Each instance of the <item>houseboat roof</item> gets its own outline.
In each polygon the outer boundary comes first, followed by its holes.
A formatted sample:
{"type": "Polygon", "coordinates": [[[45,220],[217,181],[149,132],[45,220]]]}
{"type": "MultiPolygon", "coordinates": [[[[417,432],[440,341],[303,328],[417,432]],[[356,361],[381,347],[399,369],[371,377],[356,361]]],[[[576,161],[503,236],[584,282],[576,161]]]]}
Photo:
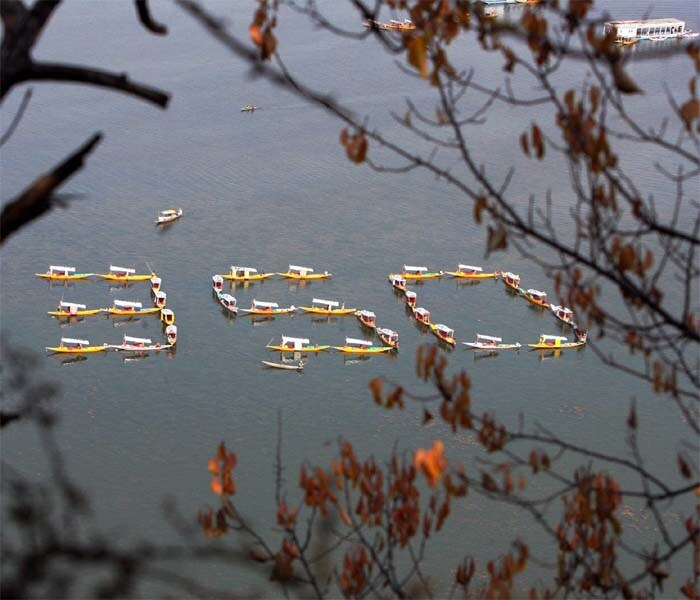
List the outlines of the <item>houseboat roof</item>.
{"type": "Polygon", "coordinates": [[[61,307],[70,308],[82,309],[86,309],[86,305],[69,302],[61,301],[60,304],[61,307]]]}
{"type": "Polygon", "coordinates": [[[563,336],[541,334],[540,338],[542,339],[540,340],[556,340],[567,341],[567,338],[563,336]]]}
{"type": "Polygon", "coordinates": [[[656,18],[652,19],[628,20],[616,20],[605,22],[604,25],[611,25],[615,26],[620,25],[631,25],[648,26],[652,25],[656,26],[667,25],[684,25],[685,21],[675,18],[656,18]]]}
{"type": "Polygon", "coordinates": [[[140,302],[135,302],[118,300],[114,300],[114,305],[118,307],[127,308],[134,308],[134,309],[138,308],[142,308],[142,303],[140,302]]]}
{"type": "Polygon", "coordinates": [[[290,264],[288,270],[291,272],[310,273],[314,272],[314,269],[312,268],[300,266],[290,264]]]}
{"type": "Polygon", "coordinates": [[[151,339],[145,338],[135,337],[124,335],[123,339],[123,343],[126,344],[130,343],[133,344],[152,344],[151,339]]]}
{"type": "Polygon", "coordinates": [[[345,341],[346,345],[351,346],[351,345],[364,346],[372,346],[372,341],[363,340],[359,339],[351,338],[346,337],[345,341]]]}
{"type": "Polygon", "coordinates": [[[71,273],[75,272],[76,269],[73,267],[50,265],[49,269],[51,272],[56,271],[60,271],[64,272],[71,273]]]}
{"type": "Polygon", "coordinates": [[[309,344],[310,340],[306,338],[300,338],[294,337],[282,336],[282,345],[286,345],[287,343],[300,344],[309,344]]]}
{"type": "Polygon", "coordinates": [[[460,271],[467,271],[482,272],[483,270],[482,268],[475,266],[467,265],[463,264],[459,264],[458,267],[460,271]]]}
{"type": "Polygon", "coordinates": [[[256,307],[260,307],[277,308],[279,307],[278,303],[272,302],[268,302],[258,301],[254,299],[253,302],[253,306],[256,307]]]}
{"type": "Polygon", "coordinates": [[[247,267],[243,267],[232,265],[231,267],[231,271],[234,272],[241,271],[249,273],[256,273],[259,271],[255,268],[247,267]]]}
{"type": "Polygon", "coordinates": [[[404,265],[403,268],[404,272],[425,272],[427,271],[427,267],[423,266],[414,266],[404,265]]]}
{"type": "Polygon", "coordinates": [[[80,345],[89,346],[90,342],[87,340],[78,339],[70,338],[63,338],[62,336],[61,340],[61,344],[74,345],[80,345]]]}
{"type": "Polygon", "coordinates": [[[339,302],[315,298],[312,299],[312,304],[318,304],[326,306],[330,308],[333,307],[337,307],[339,306],[339,302]]]}
{"type": "Polygon", "coordinates": [[[491,336],[479,334],[477,334],[477,341],[482,340],[496,342],[502,342],[502,338],[498,337],[491,336]]]}
{"type": "Polygon", "coordinates": [[[119,266],[110,265],[110,272],[115,272],[131,274],[135,273],[135,269],[131,268],[117,267],[119,266]]]}

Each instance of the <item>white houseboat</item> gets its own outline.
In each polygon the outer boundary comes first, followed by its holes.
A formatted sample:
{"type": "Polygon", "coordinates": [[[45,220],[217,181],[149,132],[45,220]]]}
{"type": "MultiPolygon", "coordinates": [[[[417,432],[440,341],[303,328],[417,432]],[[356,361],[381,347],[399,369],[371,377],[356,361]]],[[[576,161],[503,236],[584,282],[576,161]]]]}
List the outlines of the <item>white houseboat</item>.
{"type": "Polygon", "coordinates": [[[644,40],[660,41],[670,39],[679,38],[696,37],[698,34],[686,29],[684,21],[674,18],[665,18],[661,19],[630,20],[620,21],[610,21],[604,23],[604,31],[606,34],[612,31],[616,33],[616,43],[629,44],[637,41],[644,40]]]}

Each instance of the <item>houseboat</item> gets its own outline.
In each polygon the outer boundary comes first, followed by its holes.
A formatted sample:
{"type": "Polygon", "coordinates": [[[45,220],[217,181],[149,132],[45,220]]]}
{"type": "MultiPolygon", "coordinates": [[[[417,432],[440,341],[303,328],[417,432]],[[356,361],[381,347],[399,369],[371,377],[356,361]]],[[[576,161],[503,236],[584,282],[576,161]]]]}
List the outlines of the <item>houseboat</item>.
{"type": "Polygon", "coordinates": [[[604,22],[604,31],[606,35],[614,31],[616,44],[630,44],[642,40],[661,41],[669,39],[677,39],[697,37],[699,34],[686,29],[684,21],[674,18],[659,18],[653,19],[614,21],[604,22]]]}

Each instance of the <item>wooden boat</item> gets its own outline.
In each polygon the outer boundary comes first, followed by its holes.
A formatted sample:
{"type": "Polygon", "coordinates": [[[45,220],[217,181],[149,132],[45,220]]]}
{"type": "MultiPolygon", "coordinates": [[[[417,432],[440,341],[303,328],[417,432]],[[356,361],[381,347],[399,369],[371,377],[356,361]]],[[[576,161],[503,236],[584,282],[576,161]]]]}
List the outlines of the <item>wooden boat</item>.
{"type": "Polygon", "coordinates": [[[217,293],[217,299],[223,308],[229,312],[234,314],[238,314],[237,299],[230,294],[222,293],[217,293]]]}
{"type": "Polygon", "coordinates": [[[163,322],[166,326],[175,324],[175,316],[174,312],[170,309],[165,308],[160,311],[160,316],[161,322],[163,322]]]}
{"type": "Polygon", "coordinates": [[[396,274],[390,274],[389,277],[390,282],[393,288],[396,290],[404,292],[406,291],[407,282],[405,278],[400,275],[396,274]]]}
{"type": "Polygon", "coordinates": [[[106,310],[101,308],[97,309],[87,309],[86,305],[61,301],[56,311],[48,311],[49,315],[57,317],[65,317],[67,318],[79,316],[89,316],[96,315],[106,310]]]}
{"type": "Polygon", "coordinates": [[[153,299],[155,306],[161,309],[166,307],[167,301],[167,294],[162,291],[158,291],[153,294],[153,299]]]}
{"type": "Polygon", "coordinates": [[[454,337],[454,330],[446,325],[438,323],[439,324],[431,324],[430,327],[431,332],[442,341],[454,346],[456,345],[456,341],[454,337]]]}
{"type": "Polygon", "coordinates": [[[272,368],[285,370],[289,370],[302,371],[304,367],[304,361],[300,361],[296,365],[292,365],[263,360],[261,363],[266,366],[272,368]]]}
{"type": "Polygon", "coordinates": [[[256,281],[268,278],[275,274],[274,272],[263,273],[259,273],[257,269],[249,267],[241,267],[232,265],[228,274],[220,275],[225,279],[236,281],[256,281]]]}
{"type": "Polygon", "coordinates": [[[430,316],[430,312],[426,309],[422,307],[417,308],[413,309],[413,314],[417,322],[421,324],[429,326],[431,323],[430,316]]]}
{"type": "Polygon", "coordinates": [[[96,275],[110,281],[127,281],[131,282],[138,281],[145,281],[156,277],[156,273],[153,272],[147,275],[143,274],[135,274],[135,269],[131,268],[126,268],[110,265],[110,272],[106,274],[98,274],[96,275]]]}
{"type": "Polygon", "coordinates": [[[282,341],[278,344],[272,344],[271,342],[266,345],[267,349],[283,352],[297,352],[314,353],[327,350],[330,346],[317,344],[311,345],[309,339],[284,336],[282,336],[282,341]]]}
{"type": "Polygon", "coordinates": [[[295,265],[289,265],[287,273],[276,273],[281,276],[289,279],[306,280],[315,280],[324,279],[332,277],[332,274],[326,271],[322,273],[314,273],[314,269],[295,265]]]}
{"type": "Polygon", "coordinates": [[[118,351],[122,351],[145,352],[165,350],[173,347],[169,344],[161,344],[159,343],[153,344],[151,340],[147,338],[141,338],[124,335],[121,345],[109,345],[108,348],[118,351]]]}
{"type": "Polygon", "coordinates": [[[183,211],[181,207],[177,209],[168,209],[160,212],[155,223],[159,225],[169,223],[178,219],[183,215],[183,211]]]}
{"type": "Polygon", "coordinates": [[[79,280],[93,276],[95,273],[75,273],[76,269],[73,267],[50,265],[49,270],[45,273],[36,273],[35,275],[44,279],[64,281],[79,280]]]}
{"type": "Polygon", "coordinates": [[[106,312],[112,315],[121,316],[129,316],[153,314],[160,312],[162,310],[157,307],[143,309],[141,302],[132,302],[128,301],[114,300],[113,307],[106,309],[106,312]]]}
{"type": "Polygon", "coordinates": [[[376,329],[376,315],[374,312],[362,309],[364,310],[359,310],[354,313],[362,325],[372,329],[376,329]]]}
{"type": "Polygon", "coordinates": [[[385,24],[385,28],[390,30],[407,31],[412,31],[416,29],[416,25],[412,23],[411,19],[405,19],[401,21],[390,19],[388,23],[385,24]]]}
{"type": "Polygon", "coordinates": [[[398,333],[390,329],[386,328],[377,328],[376,331],[377,335],[384,344],[389,347],[393,349],[398,349],[399,345],[399,338],[398,333]]]}
{"type": "Polygon", "coordinates": [[[248,309],[239,309],[243,312],[253,315],[263,315],[268,316],[275,315],[290,314],[295,312],[296,308],[294,305],[287,308],[279,308],[278,303],[268,302],[264,302],[253,299],[251,307],[248,309]]]}
{"type": "Polygon", "coordinates": [[[223,291],[223,276],[221,275],[216,275],[212,276],[212,288],[215,293],[218,293],[223,291]]]}
{"type": "Polygon", "coordinates": [[[107,349],[107,343],[100,346],[90,346],[90,342],[87,340],[68,338],[61,338],[59,347],[46,347],[46,349],[55,353],[61,353],[80,354],[101,352],[107,349]]]}
{"type": "Polygon", "coordinates": [[[413,291],[409,290],[408,289],[405,293],[406,305],[412,309],[416,306],[417,302],[417,293],[413,291]]]}
{"type": "Polygon", "coordinates": [[[172,346],[176,345],[178,334],[178,330],[176,325],[168,325],[165,329],[165,333],[168,344],[172,346]]]}
{"type": "Polygon", "coordinates": [[[553,304],[549,305],[551,310],[557,319],[569,325],[575,325],[573,317],[573,311],[569,308],[553,304]]]}
{"type": "Polygon", "coordinates": [[[308,307],[303,306],[299,307],[302,311],[313,314],[330,315],[342,316],[343,315],[349,315],[354,313],[358,310],[355,308],[345,308],[344,303],[341,308],[337,301],[332,301],[314,298],[312,300],[312,306],[308,307]]]}
{"type": "Polygon", "coordinates": [[[348,354],[377,354],[391,351],[393,349],[388,346],[373,346],[371,341],[349,338],[346,337],[344,346],[336,347],[335,345],[333,348],[341,352],[348,354]]]}
{"type": "Polygon", "coordinates": [[[446,271],[445,273],[457,278],[470,279],[480,279],[497,278],[501,272],[497,271],[484,273],[483,268],[469,265],[459,264],[456,271],[446,271]]]}
{"type": "Polygon", "coordinates": [[[549,304],[547,301],[547,294],[541,291],[533,289],[527,289],[524,294],[525,298],[529,300],[533,304],[539,307],[544,308],[549,308],[549,304]]]}
{"type": "Polygon", "coordinates": [[[423,266],[414,266],[404,265],[401,275],[407,280],[418,280],[438,278],[443,275],[443,271],[435,272],[428,272],[427,267],[423,266]]]}
{"type": "Polygon", "coordinates": [[[489,350],[487,351],[519,349],[522,345],[519,343],[502,343],[502,338],[485,335],[477,334],[475,342],[461,342],[465,345],[470,348],[477,350],[489,350]]]}
{"type": "Polygon", "coordinates": [[[584,342],[584,344],[587,340],[587,332],[588,331],[579,329],[577,325],[573,323],[573,329],[574,335],[577,341],[584,342]]]}
{"type": "Polygon", "coordinates": [[[520,284],[520,277],[510,272],[501,272],[501,277],[505,284],[509,287],[519,292],[520,284]]]}
{"type": "Polygon", "coordinates": [[[151,287],[151,291],[154,293],[160,290],[162,282],[161,278],[157,277],[153,277],[150,279],[151,287]]]}
{"type": "Polygon", "coordinates": [[[241,108],[241,112],[253,112],[259,108],[259,107],[256,106],[251,104],[247,104],[241,108]]]}
{"type": "Polygon", "coordinates": [[[529,347],[540,350],[556,350],[574,348],[578,348],[584,346],[585,342],[581,341],[573,342],[568,342],[567,338],[562,336],[541,334],[539,341],[535,344],[528,344],[529,347]]]}

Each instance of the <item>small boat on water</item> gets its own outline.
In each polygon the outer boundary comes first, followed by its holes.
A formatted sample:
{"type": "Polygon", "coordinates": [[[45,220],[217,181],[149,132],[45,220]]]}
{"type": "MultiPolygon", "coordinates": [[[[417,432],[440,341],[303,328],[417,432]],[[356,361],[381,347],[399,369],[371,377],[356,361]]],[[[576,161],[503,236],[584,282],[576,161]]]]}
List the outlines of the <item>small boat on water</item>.
{"type": "Polygon", "coordinates": [[[294,265],[289,265],[287,273],[276,273],[285,278],[301,280],[315,280],[324,279],[332,277],[332,274],[326,271],[322,273],[315,273],[313,268],[294,265]]]}
{"type": "Polygon", "coordinates": [[[168,209],[160,212],[155,223],[159,225],[169,223],[178,219],[183,215],[183,211],[181,207],[177,209],[168,209]]]}
{"type": "Polygon", "coordinates": [[[439,339],[444,342],[454,346],[456,345],[456,341],[454,337],[454,330],[446,325],[440,323],[436,324],[431,324],[430,327],[431,332],[439,339]]]}
{"type": "Polygon", "coordinates": [[[122,351],[145,352],[165,350],[173,347],[169,344],[154,343],[148,338],[143,338],[124,335],[121,345],[109,345],[108,348],[118,351],[122,351]]]}
{"type": "Polygon", "coordinates": [[[165,329],[165,333],[168,344],[172,346],[176,345],[178,334],[178,329],[176,325],[167,325],[165,329]]]}
{"type": "Polygon", "coordinates": [[[110,265],[110,272],[105,274],[97,274],[97,276],[110,281],[127,281],[132,282],[149,280],[156,277],[156,273],[153,272],[149,274],[135,274],[135,269],[131,268],[127,268],[110,265]]]}
{"type": "Polygon", "coordinates": [[[340,306],[339,302],[315,298],[312,298],[312,306],[299,306],[300,310],[310,314],[331,315],[340,316],[354,314],[357,310],[356,308],[345,308],[345,305],[340,306]]]}
{"type": "Polygon", "coordinates": [[[234,296],[224,293],[217,293],[217,299],[223,308],[229,312],[233,314],[238,314],[237,300],[234,296]]]}
{"type": "Polygon", "coordinates": [[[46,347],[47,350],[56,353],[61,353],[80,354],[101,352],[107,349],[108,345],[104,344],[100,346],[90,346],[90,342],[88,340],[84,340],[71,338],[61,338],[59,347],[46,347]]]}
{"type": "Polygon", "coordinates": [[[160,290],[162,282],[161,278],[157,277],[153,277],[150,279],[151,287],[151,291],[154,293],[160,290]]]}
{"type": "Polygon", "coordinates": [[[456,278],[471,279],[480,279],[497,278],[501,272],[497,271],[484,273],[482,268],[480,267],[462,264],[459,264],[456,271],[446,271],[444,272],[456,278]]]}
{"type": "Polygon", "coordinates": [[[283,352],[311,352],[315,353],[327,350],[331,346],[327,345],[310,344],[310,340],[306,338],[301,338],[282,336],[282,341],[278,344],[274,344],[271,342],[266,345],[267,349],[283,352]]]}
{"type": "Polygon", "coordinates": [[[266,366],[272,368],[284,370],[288,370],[303,371],[304,365],[304,361],[300,361],[295,364],[290,364],[278,363],[264,360],[260,362],[266,366]]]}
{"type": "Polygon", "coordinates": [[[64,281],[79,280],[87,278],[96,274],[92,273],[75,273],[76,269],[73,267],[50,265],[49,270],[45,273],[36,273],[35,275],[44,279],[64,281]]]}
{"type": "Polygon", "coordinates": [[[223,291],[223,276],[221,275],[216,275],[212,276],[212,288],[214,292],[218,293],[223,291]]]}
{"type": "Polygon", "coordinates": [[[265,316],[275,315],[290,314],[296,312],[296,307],[292,305],[286,308],[279,308],[279,304],[272,302],[264,302],[253,299],[251,307],[248,309],[240,309],[240,311],[253,315],[267,315],[265,316]]]}
{"type": "Polygon", "coordinates": [[[431,321],[430,312],[426,309],[422,307],[417,308],[413,309],[413,314],[417,322],[424,325],[431,326],[431,321]]]}
{"type": "Polygon", "coordinates": [[[520,277],[510,272],[501,272],[501,277],[505,284],[516,291],[519,291],[520,285],[520,277]]]}
{"type": "Polygon", "coordinates": [[[175,322],[175,314],[171,309],[165,308],[160,311],[160,319],[162,323],[166,326],[173,325],[175,322]]]}
{"type": "Polygon", "coordinates": [[[413,291],[409,290],[408,289],[405,293],[406,305],[412,309],[416,306],[417,302],[417,293],[413,291]]]}
{"type": "Polygon", "coordinates": [[[247,267],[243,267],[232,265],[228,274],[221,275],[224,279],[236,281],[256,281],[263,280],[270,277],[275,274],[274,272],[259,273],[256,268],[247,267]]]}
{"type": "Polygon", "coordinates": [[[167,294],[162,291],[158,291],[153,294],[154,305],[158,308],[162,309],[166,307],[167,301],[167,294]]]}
{"type": "Polygon", "coordinates": [[[400,275],[396,274],[392,274],[388,276],[393,289],[404,292],[406,291],[407,282],[405,278],[400,275]]]}
{"type": "Polygon", "coordinates": [[[333,348],[341,352],[348,354],[377,354],[391,351],[392,348],[388,346],[373,346],[371,341],[357,339],[346,337],[344,346],[334,347],[333,348]]]}
{"type": "Polygon", "coordinates": [[[426,266],[415,266],[403,265],[403,269],[401,276],[408,280],[418,280],[438,278],[443,275],[443,271],[435,272],[429,272],[426,266]]]}
{"type": "Polygon", "coordinates": [[[407,31],[412,31],[416,29],[416,25],[409,19],[405,19],[401,21],[390,19],[388,23],[385,24],[385,28],[390,30],[407,31]]]}
{"type": "Polygon", "coordinates": [[[577,325],[573,323],[573,332],[575,337],[577,341],[583,342],[587,342],[587,331],[585,330],[579,329],[577,325]]]}
{"type": "Polygon", "coordinates": [[[578,348],[584,346],[586,342],[582,341],[573,342],[569,342],[566,337],[554,335],[541,334],[539,341],[535,344],[528,344],[529,347],[540,350],[544,349],[547,350],[556,350],[574,348],[578,348]]]}
{"type": "Polygon", "coordinates": [[[539,307],[544,308],[549,308],[549,304],[547,301],[547,294],[541,291],[533,289],[529,289],[524,292],[525,298],[529,300],[533,304],[539,307]]]}
{"type": "Polygon", "coordinates": [[[362,325],[369,328],[374,329],[376,328],[376,314],[371,311],[362,309],[364,310],[359,310],[354,313],[362,325]]]}
{"type": "Polygon", "coordinates": [[[551,310],[557,319],[569,325],[575,325],[573,317],[573,311],[567,307],[551,304],[550,307],[551,310]]]}
{"type": "Polygon", "coordinates": [[[81,316],[89,316],[96,315],[106,310],[101,308],[97,309],[87,309],[86,305],[61,301],[56,311],[48,311],[49,315],[61,318],[62,317],[67,318],[81,316]]]}
{"type": "Polygon", "coordinates": [[[462,342],[463,345],[476,350],[489,350],[487,351],[518,349],[522,346],[520,343],[502,343],[502,338],[487,335],[477,334],[475,342],[462,342]]]}
{"type": "Polygon", "coordinates": [[[399,345],[399,337],[397,332],[387,328],[376,328],[376,334],[385,345],[393,349],[398,349],[399,345]]]}
{"type": "Polygon", "coordinates": [[[372,28],[382,30],[388,30],[389,28],[387,25],[380,21],[372,19],[372,20],[365,21],[361,24],[366,28],[372,28]]]}
{"type": "Polygon", "coordinates": [[[258,109],[260,108],[256,106],[251,104],[247,104],[241,108],[241,112],[253,112],[258,109]]]}
{"type": "Polygon", "coordinates": [[[113,305],[111,308],[106,309],[106,312],[112,315],[121,316],[128,316],[143,315],[159,313],[161,309],[157,307],[149,308],[144,309],[141,302],[137,302],[114,300],[113,305]]]}

